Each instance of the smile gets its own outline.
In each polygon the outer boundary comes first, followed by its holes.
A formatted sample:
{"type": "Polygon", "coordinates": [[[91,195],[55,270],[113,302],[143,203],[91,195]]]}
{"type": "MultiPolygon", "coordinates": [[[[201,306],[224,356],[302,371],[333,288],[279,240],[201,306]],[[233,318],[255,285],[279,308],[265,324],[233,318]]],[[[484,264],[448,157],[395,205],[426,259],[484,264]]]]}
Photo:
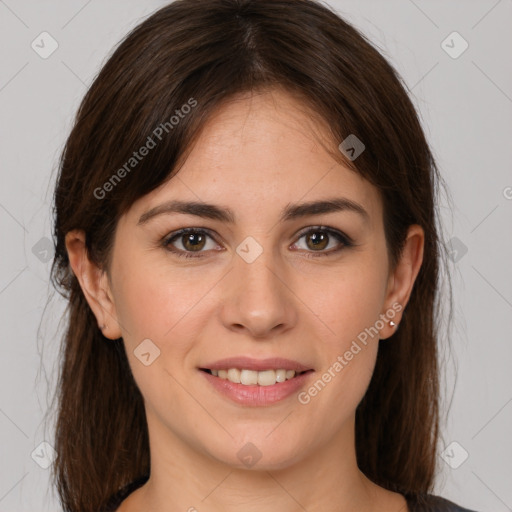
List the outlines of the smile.
{"type": "Polygon", "coordinates": [[[259,371],[233,368],[226,370],[198,368],[198,373],[204,376],[208,386],[221,396],[239,405],[261,407],[272,405],[296,395],[305,387],[315,372],[311,370],[300,371],[279,369],[275,370],[263,370],[259,371]],[[284,380],[279,381],[283,376],[284,370],[284,380]]]}

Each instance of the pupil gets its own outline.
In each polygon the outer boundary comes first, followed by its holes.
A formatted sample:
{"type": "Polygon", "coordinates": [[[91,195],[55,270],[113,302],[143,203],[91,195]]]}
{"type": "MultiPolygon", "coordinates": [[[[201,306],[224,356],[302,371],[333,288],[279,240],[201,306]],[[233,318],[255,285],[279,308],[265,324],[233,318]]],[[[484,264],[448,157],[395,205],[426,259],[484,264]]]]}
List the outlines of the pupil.
{"type": "Polygon", "coordinates": [[[197,243],[193,243],[193,241],[195,237],[202,238],[202,235],[198,234],[189,234],[184,236],[186,236],[186,242],[185,247],[187,243],[188,244],[191,244],[191,247],[197,249],[198,245],[199,247],[202,241],[200,241],[197,243]]]}
{"type": "Polygon", "coordinates": [[[322,234],[318,235],[318,233],[315,233],[310,236],[310,240],[312,240],[314,246],[317,247],[322,244],[323,241],[325,243],[326,238],[327,238],[325,234],[322,234]]]}

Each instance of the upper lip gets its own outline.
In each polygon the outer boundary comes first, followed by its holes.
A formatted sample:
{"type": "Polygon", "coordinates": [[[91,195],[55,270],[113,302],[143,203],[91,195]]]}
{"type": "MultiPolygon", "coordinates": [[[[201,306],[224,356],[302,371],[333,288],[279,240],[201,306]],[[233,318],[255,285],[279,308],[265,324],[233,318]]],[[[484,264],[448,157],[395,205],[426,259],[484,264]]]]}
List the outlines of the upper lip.
{"type": "Polygon", "coordinates": [[[201,366],[201,368],[213,370],[223,370],[232,368],[253,370],[254,371],[262,371],[271,369],[278,370],[276,369],[295,370],[297,373],[313,369],[296,361],[283,358],[275,357],[264,359],[256,359],[243,356],[233,357],[220,360],[201,366]]]}

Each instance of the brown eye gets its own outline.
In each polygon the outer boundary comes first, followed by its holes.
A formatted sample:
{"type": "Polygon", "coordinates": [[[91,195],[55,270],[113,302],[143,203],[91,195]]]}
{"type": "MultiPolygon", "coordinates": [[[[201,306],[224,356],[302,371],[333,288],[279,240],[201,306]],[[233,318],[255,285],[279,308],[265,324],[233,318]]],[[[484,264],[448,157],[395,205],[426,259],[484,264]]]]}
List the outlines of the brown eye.
{"type": "Polygon", "coordinates": [[[311,232],[306,235],[306,243],[309,248],[321,250],[325,248],[328,244],[329,240],[329,236],[324,233],[320,232],[311,232]]]}
{"type": "Polygon", "coordinates": [[[173,234],[163,241],[163,246],[168,250],[176,254],[181,257],[203,257],[203,250],[207,244],[208,239],[214,240],[204,229],[186,228],[173,234]]]}
{"type": "Polygon", "coordinates": [[[338,252],[344,248],[352,246],[353,243],[349,237],[339,232],[329,228],[318,227],[307,230],[300,235],[299,240],[303,238],[305,239],[305,250],[309,253],[319,253],[317,254],[309,254],[313,257],[322,256],[327,256],[338,252]],[[334,249],[331,244],[332,250],[325,250],[331,243],[331,242],[339,242],[334,244],[334,249]]]}
{"type": "Polygon", "coordinates": [[[200,251],[204,247],[205,243],[205,238],[202,234],[196,233],[181,235],[182,239],[182,244],[186,250],[196,251],[200,251]]]}

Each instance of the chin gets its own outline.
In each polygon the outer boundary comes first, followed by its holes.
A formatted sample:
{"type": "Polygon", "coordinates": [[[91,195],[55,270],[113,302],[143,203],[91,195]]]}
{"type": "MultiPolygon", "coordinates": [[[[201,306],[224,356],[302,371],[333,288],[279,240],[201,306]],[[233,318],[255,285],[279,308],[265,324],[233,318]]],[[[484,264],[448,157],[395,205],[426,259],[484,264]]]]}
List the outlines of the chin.
{"type": "Polygon", "coordinates": [[[281,432],[281,436],[272,437],[274,433],[269,434],[275,426],[270,429],[260,429],[251,436],[245,431],[241,437],[223,446],[219,446],[218,442],[213,441],[214,444],[209,451],[210,455],[218,461],[233,468],[257,471],[264,471],[285,469],[296,463],[304,454],[303,450],[304,442],[287,435],[285,431],[281,432]]]}

